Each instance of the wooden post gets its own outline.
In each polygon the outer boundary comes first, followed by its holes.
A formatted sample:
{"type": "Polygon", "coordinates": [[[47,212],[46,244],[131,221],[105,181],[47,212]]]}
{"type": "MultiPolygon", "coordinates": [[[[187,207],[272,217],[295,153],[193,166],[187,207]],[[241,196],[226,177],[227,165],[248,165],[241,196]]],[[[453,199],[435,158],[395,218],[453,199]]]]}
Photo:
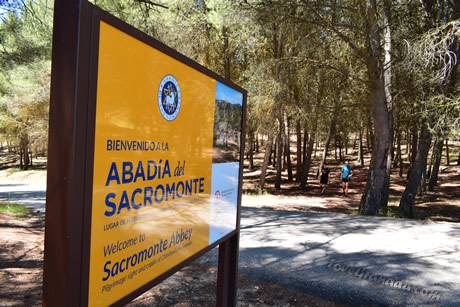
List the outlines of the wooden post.
{"type": "Polygon", "coordinates": [[[91,5],[85,0],[56,0],[54,7],[54,17],[50,111],[48,154],[47,196],[45,225],[45,245],[43,291],[43,306],[81,306],[80,296],[81,284],[70,281],[80,281],[82,249],[83,213],[81,209],[84,203],[84,174],[86,159],[86,121],[80,120],[87,117],[88,86],[87,73],[89,69],[89,40],[80,40],[84,33],[89,33],[91,25],[90,13],[91,5]]]}
{"type": "Polygon", "coordinates": [[[237,282],[239,239],[239,232],[229,239],[222,243],[219,247],[218,269],[217,284],[217,294],[216,305],[220,307],[236,306],[237,282]]]}

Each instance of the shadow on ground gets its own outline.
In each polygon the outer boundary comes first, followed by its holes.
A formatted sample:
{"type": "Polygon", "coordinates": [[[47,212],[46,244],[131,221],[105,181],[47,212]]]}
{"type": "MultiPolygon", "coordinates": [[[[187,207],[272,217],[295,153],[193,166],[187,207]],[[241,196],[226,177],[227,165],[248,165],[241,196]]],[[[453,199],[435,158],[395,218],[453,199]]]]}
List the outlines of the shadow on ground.
{"type": "Polygon", "coordinates": [[[460,294],[456,286],[460,283],[460,226],[448,223],[438,224],[437,223],[335,214],[283,211],[244,207],[242,213],[240,248],[240,271],[261,281],[304,292],[339,304],[384,306],[433,304],[450,306],[460,304],[460,294]]]}

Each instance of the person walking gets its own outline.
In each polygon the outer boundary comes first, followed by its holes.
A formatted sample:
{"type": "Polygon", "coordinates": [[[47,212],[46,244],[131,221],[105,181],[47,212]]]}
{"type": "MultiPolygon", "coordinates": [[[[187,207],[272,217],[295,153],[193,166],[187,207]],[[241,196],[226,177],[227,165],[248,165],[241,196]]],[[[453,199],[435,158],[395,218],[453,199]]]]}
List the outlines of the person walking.
{"type": "Polygon", "coordinates": [[[323,196],[325,192],[328,182],[328,178],[330,171],[330,169],[324,164],[322,167],[320,177],[320,186],[322,189],[321,194],[319,195],[323,196]]]}
{"type": "Polygon", "coordinates": [[[348,191],[350,178],[351,177],[354,175],[353,167],[350,165],[348,159],[347,161],[346,159],[345,164],[341,169],[341,175],[342,185],[343,195],[346,197],[348,195],[348,191]]]}

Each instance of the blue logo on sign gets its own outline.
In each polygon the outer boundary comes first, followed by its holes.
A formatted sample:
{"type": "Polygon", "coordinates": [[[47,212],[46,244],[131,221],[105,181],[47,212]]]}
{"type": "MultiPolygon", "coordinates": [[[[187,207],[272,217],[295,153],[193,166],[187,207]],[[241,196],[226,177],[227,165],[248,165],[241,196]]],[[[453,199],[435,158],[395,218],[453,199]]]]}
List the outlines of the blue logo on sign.
{"type": "Polygon", "coordinates": [[[162,115],[166,120],[170,121],[174,120],[177,116],[179,112],[181,104],[181,94],[179,85],[175,77],[171,75],[166,75],[162,80],[159,87],[158,92],[158,104],[160,111],[162,115]]]}

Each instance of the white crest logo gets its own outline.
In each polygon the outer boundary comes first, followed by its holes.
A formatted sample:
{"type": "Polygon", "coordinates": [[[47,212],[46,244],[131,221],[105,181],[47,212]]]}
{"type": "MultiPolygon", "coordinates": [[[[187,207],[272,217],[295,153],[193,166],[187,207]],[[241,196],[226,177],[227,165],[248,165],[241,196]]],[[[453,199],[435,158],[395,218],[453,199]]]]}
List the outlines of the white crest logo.
{"type": "Polygon", "coordinates": [[[158,92],[158,105],[161,113],[164,118],[169,121],[173,121],[177,116],[179,112],[181,104],[181,93],[179,84],[173,75],[166,75],[162,80],[159,87],[158,92]]]}

